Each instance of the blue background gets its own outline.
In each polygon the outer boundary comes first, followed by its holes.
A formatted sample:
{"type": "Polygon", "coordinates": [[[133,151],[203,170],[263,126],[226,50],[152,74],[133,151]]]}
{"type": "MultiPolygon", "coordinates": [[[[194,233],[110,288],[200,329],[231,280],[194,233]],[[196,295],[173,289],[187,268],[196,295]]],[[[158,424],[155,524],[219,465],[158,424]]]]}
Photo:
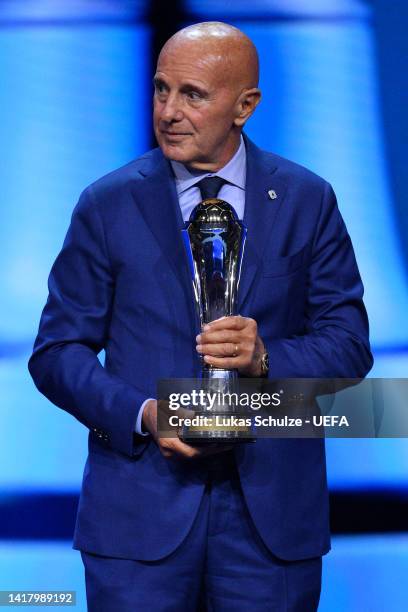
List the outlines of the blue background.
{"type": "MultiPolygon", "coordinates": [[[[0,241],[2,252],[0,317],[0,504],[13,509],[13,499],[48,494],[78,494],[86,452],[86,431],[70,416],[58,410],[36,392],[25,367],[47,293],[46,282],[51,265],[61,246],[75,202],[85,185],[147,150],[151,143],[151,29],[147,2],[22,2],[0,4],[0,95],[2,152],[0,166],[0,241]]],[[[253,39],[260,53],[262,101],[246,132],[259,145],[305,165],[332,182],[352,239],[365,286],[375,363],[371,376],[406,377],[408,368],[408,241],[407,182],[404,170],[408,107],[407,41],[408,9],[405,2],[335,0],[229,1],[204,0],[183,3],[186,22],[221,19],[237,25],[253,39]]],[[[403,586],[408,567],[408,534],[335,536],[333,552],[326,559],[321,610],[408,610],[408,597],[403,586]]],[[[331,491],[408,490],[408,444],[406,440],[328,440],[328,472],[331,491]]],[[[0,589],[37,588],[76,588],[85,610],[80,560],[67,541],[12,540],[3,524],[4,541],[0,541],[0,589]]],[[[48,519],[58,524],[59,516],[48,519]]]]}

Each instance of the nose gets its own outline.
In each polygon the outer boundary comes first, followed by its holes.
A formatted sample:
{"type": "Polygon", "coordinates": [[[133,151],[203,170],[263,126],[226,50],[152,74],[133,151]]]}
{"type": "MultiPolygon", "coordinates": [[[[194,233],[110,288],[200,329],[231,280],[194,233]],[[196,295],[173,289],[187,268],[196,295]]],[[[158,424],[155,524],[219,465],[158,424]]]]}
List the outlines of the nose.
{"type": "Polygon", "coordinates": [[[166,100],[163,104],[161,110],[161,119],[166,122],[170,123],[174,121],[181,121],[183,118],[183,112],[180,106],[180,101],[176,95],[169,95],[166,100]]]}

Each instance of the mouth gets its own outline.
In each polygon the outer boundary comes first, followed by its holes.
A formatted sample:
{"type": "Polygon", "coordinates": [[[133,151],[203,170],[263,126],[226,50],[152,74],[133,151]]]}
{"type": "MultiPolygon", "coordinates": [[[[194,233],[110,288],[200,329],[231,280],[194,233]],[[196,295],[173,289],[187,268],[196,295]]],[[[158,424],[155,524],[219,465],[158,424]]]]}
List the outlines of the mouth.
{"type": "Polygon", "coordinates": [[[180,140],[186,137],[191,135],[190,133],[176,132],[169,131],[165,130],[164,129],[161,133],[167,138],[173,140],[180,140]]]}

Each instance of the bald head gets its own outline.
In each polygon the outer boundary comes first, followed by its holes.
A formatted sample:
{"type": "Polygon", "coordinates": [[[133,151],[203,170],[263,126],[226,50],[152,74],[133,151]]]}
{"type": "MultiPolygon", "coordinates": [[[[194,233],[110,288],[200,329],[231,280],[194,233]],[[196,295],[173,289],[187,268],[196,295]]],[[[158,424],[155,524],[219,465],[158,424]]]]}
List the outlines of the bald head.
{"type": "Polygon", "coordinates": [[[258,88],[258,61],[257,52],[251,40],[240,30],[230,25],[218,22],[205,22],[186,27],[178,32],[167,41],[159,55],[154,82],[154,126],[156,138],[165,156],[195,169],[210,171],[217,171],[229,161],[239,146],[241,130],[254,111],[260,99],[260,92],[258,88]]]}
{"type": "Polygon", "coordinates": [[[174,34],[164,45],[159,57],[163,54],[184,50],[185,53],[198,52],[204,56],[211,57],[218,65],[223,74],[223,78],[227,77],[229,81],[243,88],[249,88],[258,87],[259,77],[259,65],[258,54],[255,46],[249,37],[236,27],[222,22],[203,22],[188,26],[174,34]]]}

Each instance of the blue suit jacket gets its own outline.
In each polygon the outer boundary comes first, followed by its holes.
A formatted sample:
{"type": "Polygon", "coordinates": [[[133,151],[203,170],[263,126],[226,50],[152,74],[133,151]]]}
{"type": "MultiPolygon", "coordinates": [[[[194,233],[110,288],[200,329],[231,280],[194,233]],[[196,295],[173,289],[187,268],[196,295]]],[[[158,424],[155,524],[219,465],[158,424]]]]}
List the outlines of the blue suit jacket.
{"type": "MultiPolygon", "coordinates": [[[[137,413],[144,399],[156,396],[157,378],[194,377],[199,369],[194,340],[197,330],[188,265],[180,233],[182,220],[170,166],[158,148],[92,184],[82,193],[61,251],[50,273],[49,292],[29,368],[38,389],[89,428],[89,455],[86,463],[73,547],[103,555],[149,560],[157,559],[173,551],[187,533],[198,509],[206,478],[205,462],[171,461],[163,458],[151,438],[133,434],[137,413]],[[104,368],[96,355],[104,348],[107,354],[104,368]]],[[[270,376],[275,377],[363,377],[371,367],[367,319],[362,300],[363,290],[351,243],[329,184],[300,166],[258,148],[247,139],[247,177],[245,217],[248,235],[239,293],[238,312],[255,319],[270,356],[270,376]],[[272,201],[267,194],[272,188],[278,196],[272,201]]],[[[242,445],[235,450],[241,481],[248,508],[261,537],[274,554],[284,559],[301,559],[321,555],[329,550],[328,503],[323,439],[261,439],[252,445],[242,445]]]]}

